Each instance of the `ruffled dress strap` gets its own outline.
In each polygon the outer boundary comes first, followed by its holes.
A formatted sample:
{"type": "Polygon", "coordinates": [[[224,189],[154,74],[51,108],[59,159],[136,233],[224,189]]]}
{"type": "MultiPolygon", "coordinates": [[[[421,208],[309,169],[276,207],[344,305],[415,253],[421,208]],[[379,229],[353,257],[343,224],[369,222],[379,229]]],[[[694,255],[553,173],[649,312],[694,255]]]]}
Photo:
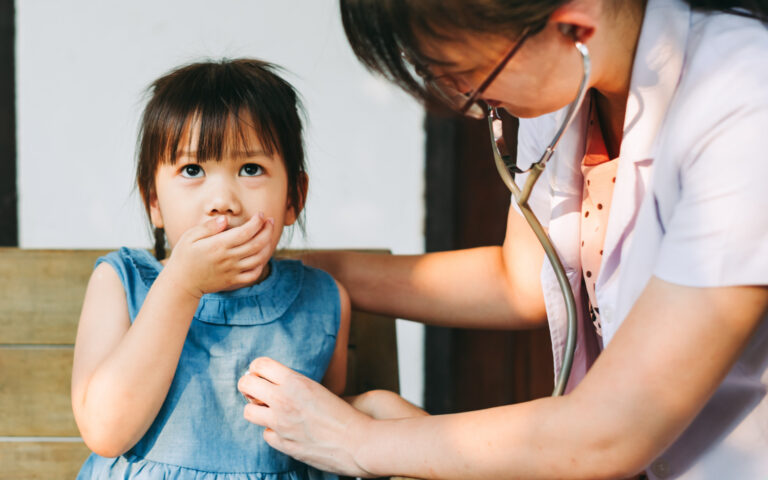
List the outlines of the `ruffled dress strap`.
{"type": "MultiPolygon", "coordinates": [[[[223,325],[259,325],[273,322],[283,316],[296,299],[303,286],[305,269],[299,260],[285,260],[277,261],[270,259],[268,266],[270,272],[267,278],[260,283],[232,291],[207,294],[202,297],[194,318],[207,323],[223,325]]],[[[97,259],[96,265],[107,263],[115,269],[128,295],[128,304],[131,321],[135,319],[149,290],[163,268],[162,264],[147,251],[142,249],[123,248],[97,259]]]]}

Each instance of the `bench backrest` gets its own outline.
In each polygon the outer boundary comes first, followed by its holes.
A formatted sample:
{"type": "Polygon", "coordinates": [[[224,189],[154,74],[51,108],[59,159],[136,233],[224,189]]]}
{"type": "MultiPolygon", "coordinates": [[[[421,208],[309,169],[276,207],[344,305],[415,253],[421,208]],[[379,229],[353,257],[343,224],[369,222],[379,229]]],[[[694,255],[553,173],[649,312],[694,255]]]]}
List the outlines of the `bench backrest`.
{"type": "MultiPolygon", "coordinates": [[[[96,259],[108,252],[92,250],[26,250],[0,247],[0,480],[50,479],[73,479],[89,452],[79,436],[70,406],[70,381],[74,339],[85,289],[96,259]]],[[[347,395],[377,388],[398,391],[395,327],[393,318],[353,311],[349,348],[347,395]]],[[[298,252],[285,251],[279,256],[294,257],[298,252]]]]}

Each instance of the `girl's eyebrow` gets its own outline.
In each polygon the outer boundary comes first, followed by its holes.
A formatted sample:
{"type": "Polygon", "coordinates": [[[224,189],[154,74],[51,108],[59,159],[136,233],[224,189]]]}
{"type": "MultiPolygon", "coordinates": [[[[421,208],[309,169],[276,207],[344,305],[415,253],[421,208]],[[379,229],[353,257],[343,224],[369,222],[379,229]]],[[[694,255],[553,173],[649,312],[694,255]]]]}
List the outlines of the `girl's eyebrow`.
{"type": "Polygon", "coordinates": [[[267,157],[272,158],[263,150],[260,149],[256,150],[240,150],[232,152],[232,155],[238,157],[267,157]]]}
{"type": "MultiPolygon", "coordinates": [[[[229,155],[236,157],[243,157],[247,158],[254,157],[261,157],[272,158],[265,151],[261,149],[255,150],[240,150],[229,152],[229,155]]],[[[177,156],[182,157],[188,157],[193,158],[197,157],[197,150],[190,150],[182,149],[177,151],[177,156]]]]}

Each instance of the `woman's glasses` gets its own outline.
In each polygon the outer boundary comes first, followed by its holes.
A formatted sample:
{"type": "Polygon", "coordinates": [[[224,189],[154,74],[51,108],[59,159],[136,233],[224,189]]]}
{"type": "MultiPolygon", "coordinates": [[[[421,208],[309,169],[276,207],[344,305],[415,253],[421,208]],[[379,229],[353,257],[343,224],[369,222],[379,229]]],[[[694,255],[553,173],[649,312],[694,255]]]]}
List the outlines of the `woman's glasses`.
{"type": "Polygon", "coordinates": [[[487,108],[479,98],[493,82],[527,40],[538,29],[526,28],[520,37],[511,47],[486,77],[480,85],[472,91],[465,93],[458,89],[455,82],[447,75],[433,76],[427,68],[419,66],[416,62],[411,62],[417,75],[421,77],[426,90],[453,110],[462,115],[477,119],[484,119],[487,113],[487,108]]]}

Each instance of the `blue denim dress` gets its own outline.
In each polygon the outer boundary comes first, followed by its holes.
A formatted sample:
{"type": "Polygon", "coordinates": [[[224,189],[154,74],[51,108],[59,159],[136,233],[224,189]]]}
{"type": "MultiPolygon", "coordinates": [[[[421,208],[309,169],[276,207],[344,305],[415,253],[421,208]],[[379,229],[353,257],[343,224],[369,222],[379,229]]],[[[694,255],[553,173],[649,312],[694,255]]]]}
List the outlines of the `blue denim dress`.
{"type": "MultiPolygon", "coordinates": [[[[339,478],[303,464],[271,448],[262,438],[263,428],[250,423],[242,417],[246,401],[237,389],[238,378],[246,372],[251,360],[260,356],[269,356],[317,381],[322,379],[333,353],[340,319],[339,292],[333,279],[324,272],[304,266],[298,261],[272,259],[270,263],[270,274],[263,282],[234,291],[203,295],[189,330],[172,384],[160,412],[143,438],[125,454],[115,458],[106,458],[92,453],[80,471],[77,479],[303,480],[339,478]]],[[[96,264],[107,262],[116,270],[125,288],[131,322],[135,319],[152,284],[164,267],[146,251],[123,248],[99,259],[96,264]]]]}

